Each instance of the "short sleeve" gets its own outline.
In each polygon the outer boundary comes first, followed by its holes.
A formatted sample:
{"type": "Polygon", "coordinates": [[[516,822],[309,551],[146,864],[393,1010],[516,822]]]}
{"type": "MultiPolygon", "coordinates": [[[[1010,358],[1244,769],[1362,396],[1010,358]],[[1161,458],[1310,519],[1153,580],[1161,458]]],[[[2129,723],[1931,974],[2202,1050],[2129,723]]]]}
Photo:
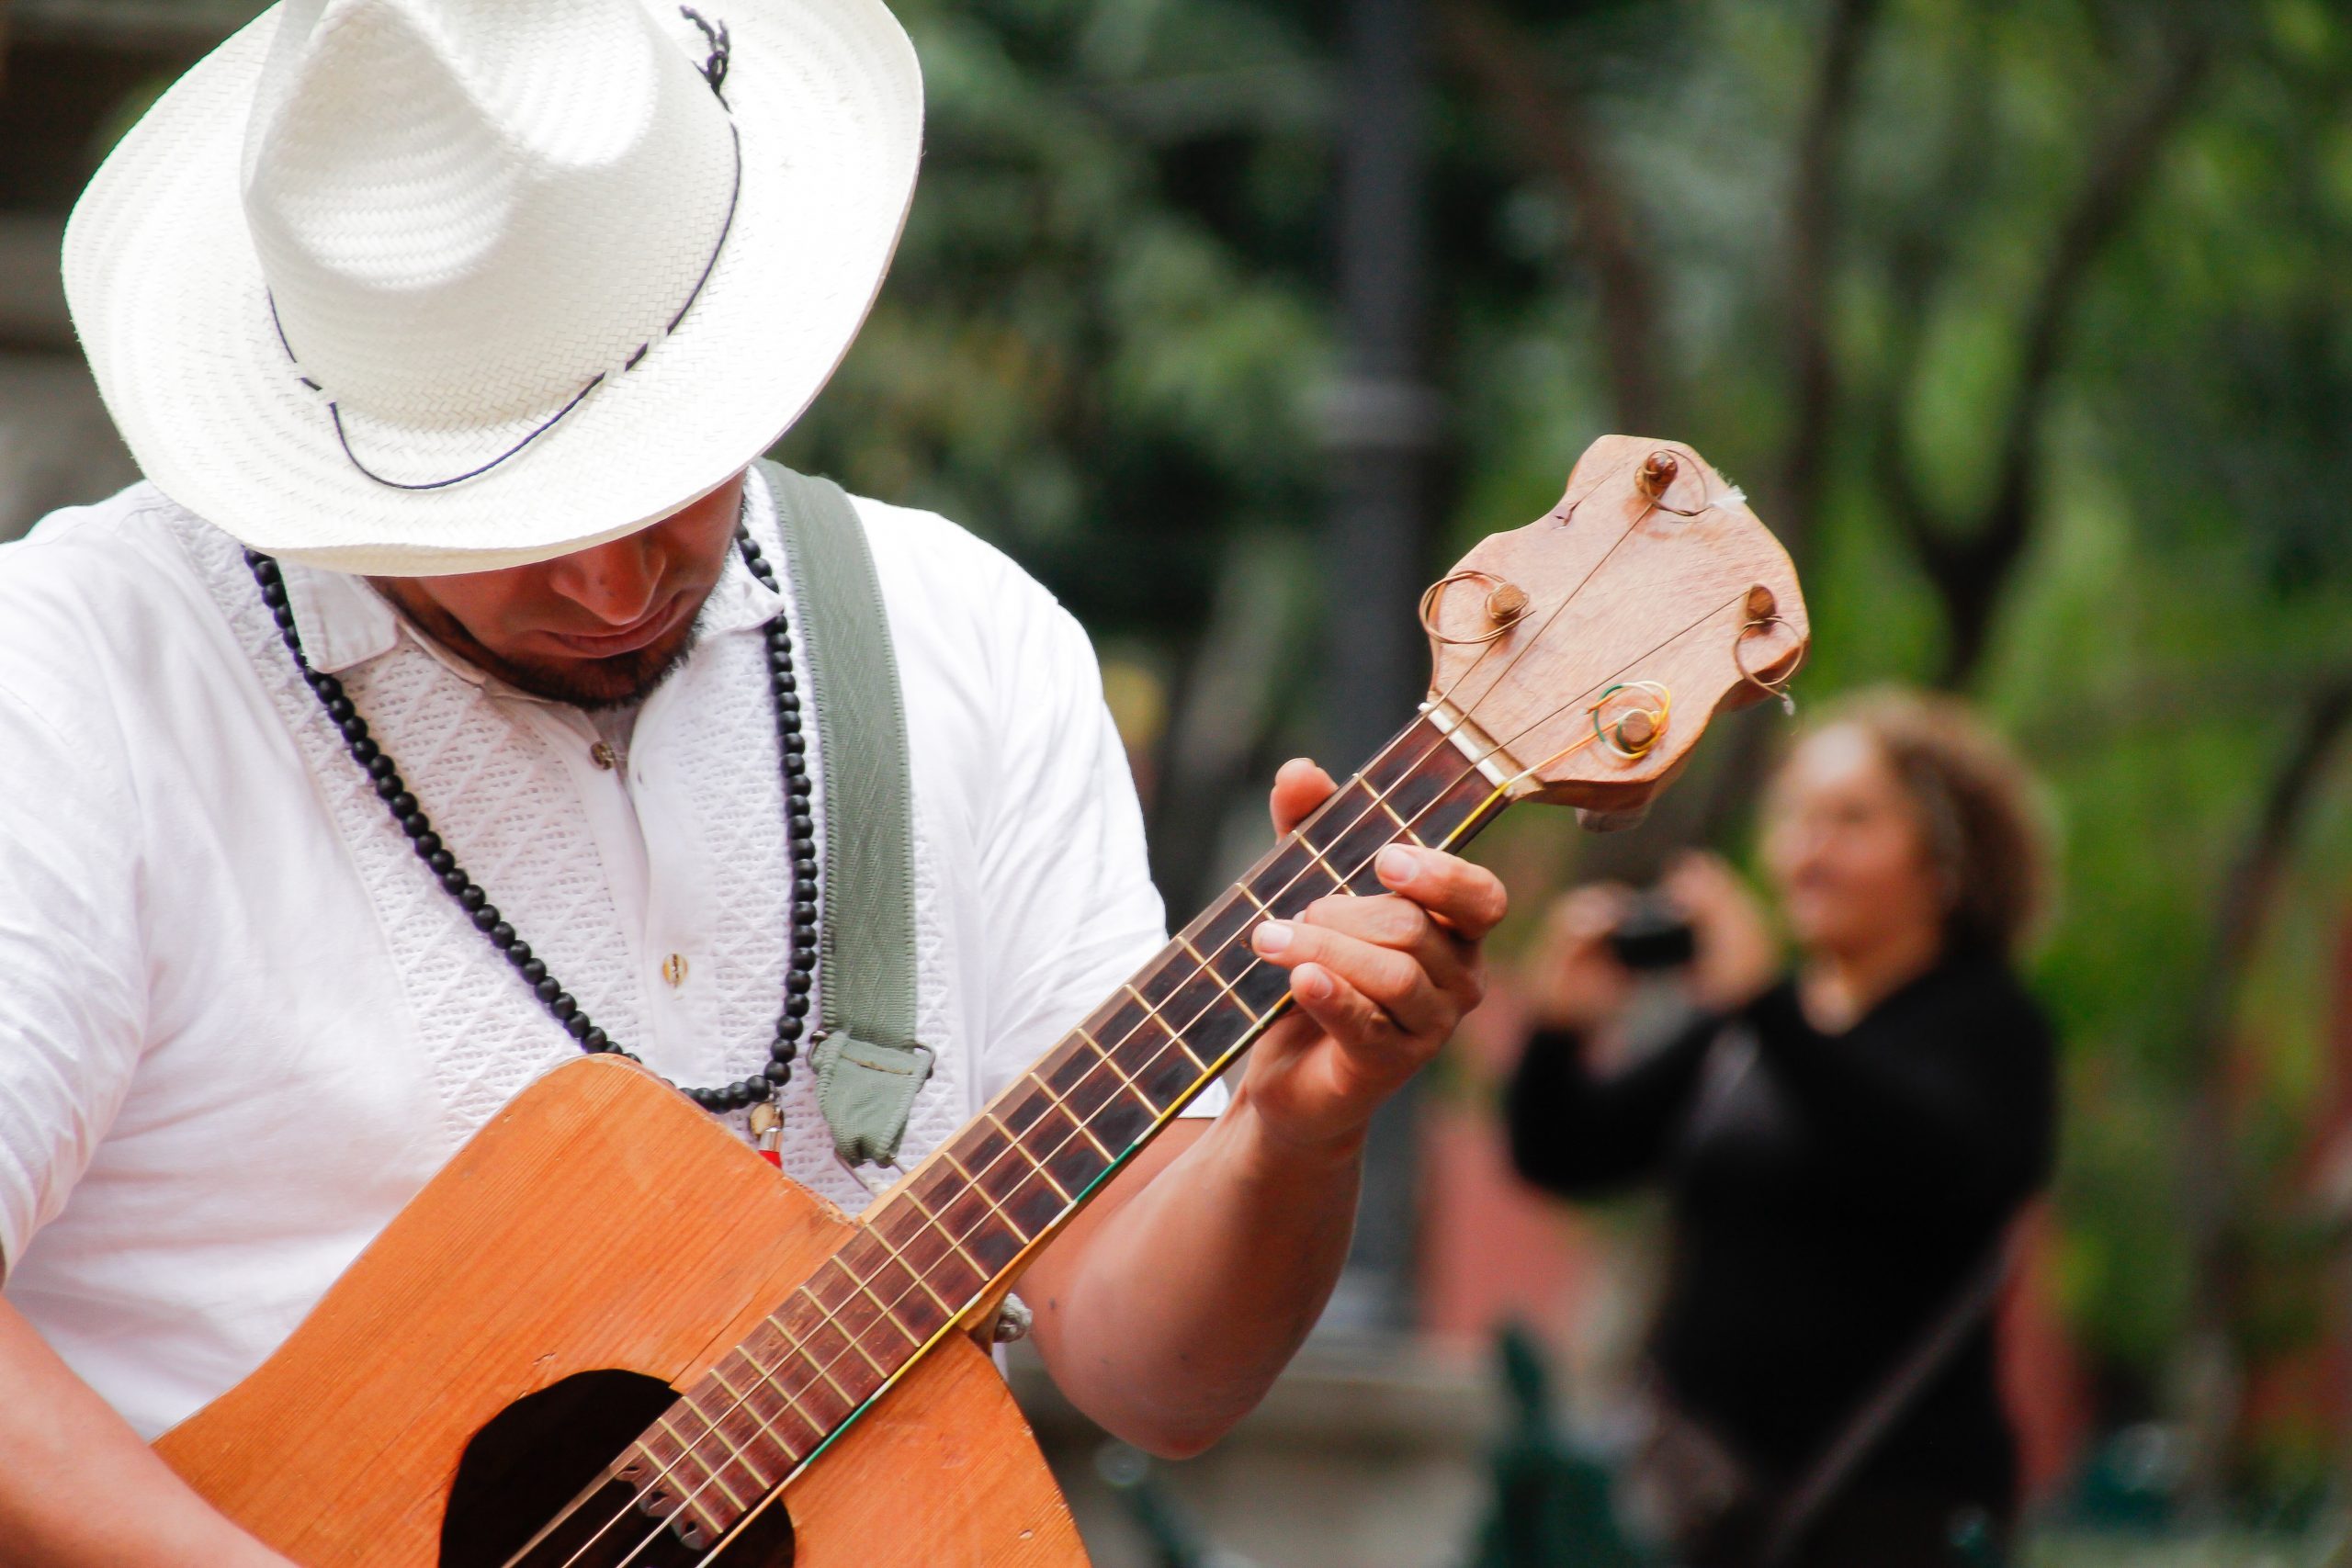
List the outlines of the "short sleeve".
{"type": "MultiPolygon", "coordinates": [[[[1167,940],[1163,907],[1149,876],[1141,814],[1125,754],[1106,705],[1094,651],[1080,625],[1035,584],[1023,580],[1006,605],[1021,629],[1000,695],[1004,771],[983,851],[981,873],[993,919],[991,972],[998,977],[984,1062],[988,1091],[996,1094],[1149,960],[1167,940]]],[[[1214,1116],[1229,1098],[1219,1082],[1188,1107],[1186,1115],[1214,1116]]]]}
{"type": "Polygon", "coordinates": [[[20,1258],[37,1230],[58,1214],[122,1103],[142,1045],[146,997],[139,927],[137,814],[122,773],[118,736],[96,720],[94,711],[54,703],[38,708],[6,684],[0,684],[0,1268],[20,1258]]]}

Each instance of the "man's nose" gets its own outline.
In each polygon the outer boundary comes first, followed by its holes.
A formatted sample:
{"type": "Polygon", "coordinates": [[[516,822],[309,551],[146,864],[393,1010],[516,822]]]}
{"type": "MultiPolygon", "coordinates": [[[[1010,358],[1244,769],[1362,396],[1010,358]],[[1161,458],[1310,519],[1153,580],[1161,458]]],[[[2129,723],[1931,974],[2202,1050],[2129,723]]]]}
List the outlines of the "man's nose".
{"type": "Polygon", "coordinates": [[[652,608],[663,574],[664,559],[650,529],[566,556],[555,563],[548,581],[551,591],[585,609],[610,626],[624,627],[638,622],[652,608]]]}

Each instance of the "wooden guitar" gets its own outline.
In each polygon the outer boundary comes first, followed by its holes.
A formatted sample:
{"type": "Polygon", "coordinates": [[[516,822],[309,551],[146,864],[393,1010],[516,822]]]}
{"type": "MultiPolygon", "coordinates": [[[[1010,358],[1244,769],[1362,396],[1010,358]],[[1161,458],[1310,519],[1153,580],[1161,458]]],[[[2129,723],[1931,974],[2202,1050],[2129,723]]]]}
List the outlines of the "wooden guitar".
{"type": "Polygon", "coordinates": [[[1458,848],[1513,800],[1547,799],[1611,817],[1638,809],[1679,768],[1715,712],[1770,695],[1795,671],[1808,626],[1791,562],[1733,491],[1686,446],[1612,435],[1586,452],[1556,509],[1528,526],[1487,538],[1422,601],[1435,660],[1429,702],[1377,756],[976,1119],[854,1221],[784,1178],[705,1113],[627,1060],[587,1057],[552,1072],[511,1102],[393,1222],[266,1364],[159,1441],[158,1451],[204,1496],[288,1557],[321,1568],[679,1568],[683,1565],[923,1568],[1085,1562],[1068,1510],[978,1337],[1031,1257],[1286,1007],[1287,973],[1254,960],[1246,933],[1334,891],[1379,893],[1369,863],[1392,840],[1458,848]]]}

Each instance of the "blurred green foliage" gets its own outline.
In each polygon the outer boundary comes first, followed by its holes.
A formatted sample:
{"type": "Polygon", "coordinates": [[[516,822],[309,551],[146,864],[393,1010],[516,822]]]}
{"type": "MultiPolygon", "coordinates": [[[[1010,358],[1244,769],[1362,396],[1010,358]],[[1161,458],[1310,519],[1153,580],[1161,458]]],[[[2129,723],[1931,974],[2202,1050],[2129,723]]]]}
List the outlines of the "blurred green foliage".
{"type": "MultiPolygon", "coordinates": [[[[2073,1324],[2121,1404],[2179,1403],[2181,1349],[2206,1322],[2256,1376],[2311,1352],[2344,1269],[2342,1196],[2323,1179],[2347,1092],[2344,898],[2352,812],[2334,744],[2352,642],[2352,23],[2324,0],[1431,0],[1435,375],[1452,409],[1442,511],[1426,545],[1434,570],[1470,538],[1548,508],[1575,454],[1630,411],[1706,451],[1801,552],[1817,638],[1805,699],[1885,678],[1954,683],[1977,694],[2046,773],[2061,828],[2065,890],[2038,973],[2067,1038],[2063,1282],[2073,1324]]],[[[1164,682],[1178,719],[1145,747],[1176,745],[1227,572],[1291,572],[1296,614],[1315,613],[1314,538],[1326,489],[1315,409],[1334,358],[1330,197],[1341,96],[1337,8],[1278,0],[904,0],[930,83],[929,164],[896,274],[864,338],[786,453],[867,491],[943,510],[1005,543],[1065,597],[1114,654],[1164,682]]],[[[1276,694],[1239,752],[1271,758],[1298,730],[1311,687],[1273,670],[1276,694]]],[[[2341,1438],[2319,1430],[2282,1459],[2247,1404],[2240,1459],[2294,1469],[2341,1438]]]]}
{"type": "Polygon", "coordinates": [[[929,99],[925,176],[889,287],[841,374],[786,447],[869,491],[938,509],[990,535],[1030,564],[1100,632],[1178,640],[1204,615],[1219,552],[1238,534],[1298,527],[1314,517],[1321,481],[1309,426],[1311,396],[1329,350],[1319,239],[1326,206],[1324,67],[1287,17],[1249,4],[1069,3],[1037,0],[976,6],[922,0],[897,7],[919,43],[929,99]]]}

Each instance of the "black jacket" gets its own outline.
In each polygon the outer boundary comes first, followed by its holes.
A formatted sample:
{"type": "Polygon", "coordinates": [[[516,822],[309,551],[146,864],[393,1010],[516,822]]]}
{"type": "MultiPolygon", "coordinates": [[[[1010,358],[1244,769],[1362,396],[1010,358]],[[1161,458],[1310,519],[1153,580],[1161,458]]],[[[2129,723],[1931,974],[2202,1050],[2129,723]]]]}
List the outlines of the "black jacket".
{"type": "MultiPolygon", "coordinates": [[[[1586,1197],[1651,1181],[1665,1184],[1672,1219],[1671,1264],[1652,1350],[1672,1395],[1769,1475],[1799,1476],[1977,1269],[2007,1221],[2049,1176],[2055,1124],[2052,1042],[2041,1012],[2001,961],[1984,955],[1953,956],[1893,994],[1845,1033],[1826,1036],[1807,1024],[1786,981],[1733,1019],[1698,1019],[1661,1048],[1617,1072],[1589,1072],[1574,1036],[1538,1033],[1509,1089],[1513,1160],[1527,1179],[1557,1193],[1586,1197]],[[1754,1043],[1753,1066],[1724,1088],[1724,1060],[1706,1064],[1743,1026],[1754,1043]]],[[[1992,1329],[1981,1325],[1882,1442],[1853,1484],[1932,1490],[2009,1513],[2016,1491],[2014,1442],[1996,1394],[1992,1329]]]]}

